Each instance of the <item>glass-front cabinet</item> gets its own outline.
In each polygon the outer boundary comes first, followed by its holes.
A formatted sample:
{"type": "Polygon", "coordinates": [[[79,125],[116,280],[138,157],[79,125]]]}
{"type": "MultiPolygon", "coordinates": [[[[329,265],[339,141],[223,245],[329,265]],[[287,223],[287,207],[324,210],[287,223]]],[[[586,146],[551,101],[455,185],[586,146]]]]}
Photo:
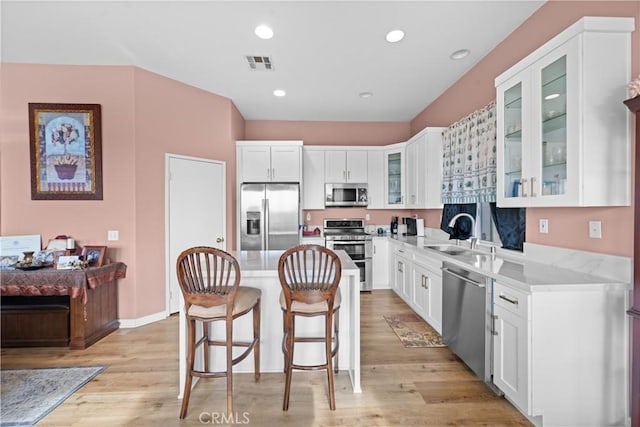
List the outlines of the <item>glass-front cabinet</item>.
{"type": "Polygon", "coordinates": [[[537,153],[541,166],[540,174],[541,178],[540,187],[542,197],[548,195],[552,196],[565,194],[566,190],[567,170],[567,81],[566,77],[567,65],[567,56],[563,55],[550,64],[541,68],[539,72],[540,84],[537,88],[540,92],[541,105],[538,117],[539,121],[538,125],[542,135],[541,150],[537,153]]]}
{"type": "Polygon", "coordinates": [[[502,197],[507,198],[517,198],[521,196],[523,177],[523,164],[522,160],[523,146],[523,134],[522,130],[523,122],[523,87],[527,82],[518,79],[506,88],[499,99],[498,106],[502,106],[503,116],[504,120],[502,126],[503,142],[502,146],[504,155],[504,159],[502,171],[503,175],[502,177],[504,184],[502,193],[502,197]]]}
{"type": "Polygon", "coordinates": [[[405,184],[405,162],[404,157],[405,153],[404,142],[396,148],[385,151],[385,165],[386,187],[386,207],[400,207],[404,206],[405,184]]]}
{"type": "Polygon", "coordinates": [[[619,111],[618,100],[612,98],[612,93],[618,92],[621,100],[625,95],[620,90],[628,74],[630,44],[622,32],[615,32],[615,37],[604,37],[597,29],[598,25],[593,25],[593,33],[589,28],[592,22],[588,20],[575,27],[575,32],[567,30],[504,73],[496,79],[497,125],[497,205],[504,207],[551,206],[599,206],[628,205],[630,201],[630,168],[629,155],[630,143],[626,116],[619,111]]]}

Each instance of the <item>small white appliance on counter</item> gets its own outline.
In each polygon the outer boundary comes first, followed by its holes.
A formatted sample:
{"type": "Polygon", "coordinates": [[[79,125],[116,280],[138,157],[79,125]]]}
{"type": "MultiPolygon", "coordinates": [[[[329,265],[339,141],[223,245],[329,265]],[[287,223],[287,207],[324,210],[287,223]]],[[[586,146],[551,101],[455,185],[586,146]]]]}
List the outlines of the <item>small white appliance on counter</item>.
{"type": "Polygon", "coordinates": [[[424,219],[417,219],[416,222],[416,232],[418,237],[422,237],[425,235],[424,232],[424,219]]]}

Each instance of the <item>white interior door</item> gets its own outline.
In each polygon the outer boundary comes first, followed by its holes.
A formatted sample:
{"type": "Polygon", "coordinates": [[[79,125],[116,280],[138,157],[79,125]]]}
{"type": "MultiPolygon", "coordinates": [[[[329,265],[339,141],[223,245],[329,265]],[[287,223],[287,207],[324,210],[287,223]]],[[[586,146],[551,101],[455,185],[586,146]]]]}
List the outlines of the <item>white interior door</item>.
{"type": "Polygon", "coordinates": [[[177,280],[175,263],[179,254],[185,249],[195,246],[211,246],[226,250],[226,221],[225,162],[167,154],[166,159],[166,214],[167,228],[166,232],[167,276],[167,306],[170,313],[178,312],[182,303],[182,295],[177,280]]]}

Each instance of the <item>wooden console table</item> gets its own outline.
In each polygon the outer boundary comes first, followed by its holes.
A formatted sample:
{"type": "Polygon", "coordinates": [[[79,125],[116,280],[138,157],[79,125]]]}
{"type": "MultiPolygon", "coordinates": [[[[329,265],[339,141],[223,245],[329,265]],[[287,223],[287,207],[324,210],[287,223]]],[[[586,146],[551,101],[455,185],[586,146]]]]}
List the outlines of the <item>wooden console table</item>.
{"type": "MultiPolygon", "coordinates": [[[[115,330],[119,328],[118,315],[118,294],[117,279],[125,278],[127,265],[120,262],[83,270],[57,270],[50,268],[32,271],[4,270],[0,272],[0,293],[3,307],[12,307],[12,297],[17,302],[19,297],[23,303],[26,297],[68,296],[68,344],[71,349],[84,349],[115,330]]],[[[38,326],[47,327],[47,317],[42,317],[41,321],[30,322],[30,330],[24,330],[24,324],[17,324],[19,316],[11,316],[11,310],[3,310],[2,331],[23,329],[24,339],[19,339],[2,336],[2,345],[8,347],[50,345],[57,345],[38,339],[38,326]]],[[[37,308],[47,298],[31,298],[34,303],[30,305],[34,316],[38,316],[42,311],[37,308]]],[[[23,317],[27,309],[21,311],[23,317]]]]}

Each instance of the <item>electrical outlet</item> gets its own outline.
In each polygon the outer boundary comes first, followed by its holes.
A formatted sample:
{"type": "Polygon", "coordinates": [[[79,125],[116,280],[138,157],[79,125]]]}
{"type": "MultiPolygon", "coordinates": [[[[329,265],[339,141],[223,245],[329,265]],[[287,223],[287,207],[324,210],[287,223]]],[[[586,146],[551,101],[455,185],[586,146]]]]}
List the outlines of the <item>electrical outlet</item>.
{"type": "Polygon", "coordinates": [[[548,219],[540,219],[539,222],[539,232],[544,234],[548,234],[549,230],[549,226],[548,219]]]}
{"type": "Polygon", "coordinates": [[[594,238],[601,239],[602,237],[601,221],[589,221],[589,236],[590,238],[594,238]]]}
{"type": "Polygon", "coordinates": [[[119,231],[115,230],[109,230],[107,240],[111,241],[115,241],[119,240],[119,231]]]}
{"type": "Polygon", "coordinates": [[[370,221],[370,215],[368,212],[365,216],[365,220],[368,221],[370,221]]]}
{"type": "Polygon", "coordinates": [[[311,214],[308,212],[307,211],[306,217],[306,221],[311,221],[311,214]]]}

